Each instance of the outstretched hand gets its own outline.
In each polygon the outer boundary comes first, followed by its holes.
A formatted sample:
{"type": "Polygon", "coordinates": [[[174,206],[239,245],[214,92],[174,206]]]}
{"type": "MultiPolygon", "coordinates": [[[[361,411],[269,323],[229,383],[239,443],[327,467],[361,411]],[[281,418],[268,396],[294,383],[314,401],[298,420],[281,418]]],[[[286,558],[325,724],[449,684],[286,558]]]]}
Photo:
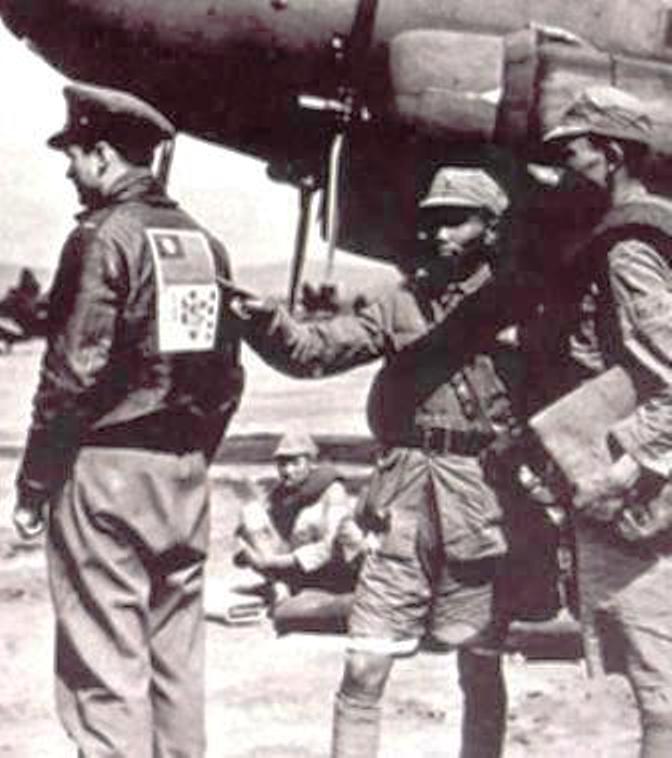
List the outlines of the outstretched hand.
{"type": "Polygon", "coordinates": [[[234,316],[241,320],[246,321],[258,316],[269,315],[274,311],[274,304],[269,300],[249,291],[239,287],[229,280],[222,277],[217,277],[217,283],[225,301],[227,307],[234,316]]]}

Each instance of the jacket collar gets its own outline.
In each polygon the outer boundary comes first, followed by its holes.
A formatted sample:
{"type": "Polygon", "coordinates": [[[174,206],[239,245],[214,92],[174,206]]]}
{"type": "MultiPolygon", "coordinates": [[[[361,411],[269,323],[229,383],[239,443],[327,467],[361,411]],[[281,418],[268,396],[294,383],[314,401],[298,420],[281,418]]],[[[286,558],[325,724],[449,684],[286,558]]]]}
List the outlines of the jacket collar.
{"type": "Polygon", "coordinates": [[[86,218],[92,213],[104,208],[131,201],[141,199],[145,202],[154,205],[175,206],[176,202],[169,198],[150,170],[145,168],[131,168],[114,182],[106,196],[102,198],[99,204],[85,209],[75,216],[78,222],[86,218]]]}

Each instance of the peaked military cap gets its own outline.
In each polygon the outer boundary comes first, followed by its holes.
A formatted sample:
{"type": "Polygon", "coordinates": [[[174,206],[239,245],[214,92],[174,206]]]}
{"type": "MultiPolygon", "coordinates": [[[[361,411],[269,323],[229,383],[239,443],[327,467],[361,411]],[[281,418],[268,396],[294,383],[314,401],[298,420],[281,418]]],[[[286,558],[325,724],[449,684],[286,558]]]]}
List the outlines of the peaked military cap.
{"type": "Polygon", "coordinates": [[[64,87],[64,95],[67,107],[67,121],[64,128],[49,138],[48,145],[55,149],[63,149],[71,144],[92,139],[106,139],[112,144],[119,140],[124,144],[133,144],[151,147],[166,139],[172,138],[175,134],[175,128],[171,122],[152,106],[135,96],[127,92],[75,82],[64,87]]]}
{"type": "Polygon", "coordinates": [[[545,134],[543,139],[546,143],[592,134],[647,144],[652,140],[653,125],[643,102],[629,93],[615,87],[603,85],[597,85],[584,89],[565,111],[556,125],[545,134]]]}
{"type": "Polygon", "coordinates": [[[287,432],[282,436],[274,453],[274,458],[291,457],[302,455],[306,455],[312,458],[316,458],[318,454],[318,450],[317,446],[310,435],[300,429],[295,429],[287,432]]]}
{"type": "Polygon", "coordinates": [[[427,196],[418,204],[421,209],[445,206],[472,208],[486,208],[499,217],[508,207],[508,199],[506,194],[497,182],[484,170],[471,168],[457,167],[445,167],[438,170],[434,177],[427,196]]]}

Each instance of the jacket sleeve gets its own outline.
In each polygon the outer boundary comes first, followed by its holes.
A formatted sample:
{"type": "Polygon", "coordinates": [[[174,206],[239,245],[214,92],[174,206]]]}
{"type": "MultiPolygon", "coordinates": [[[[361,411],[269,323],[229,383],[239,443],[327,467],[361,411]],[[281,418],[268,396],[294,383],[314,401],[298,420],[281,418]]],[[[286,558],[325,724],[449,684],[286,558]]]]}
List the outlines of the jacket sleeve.
{"type": "Polygon", "coordinates": [[[271,317],[263,323],[255,323],[246,336],[252,347],[271,365],[282,372],[298,377],[315,378],[325,375],[338,373],[381,357],[389,349],[389,316],[383,302],[376,302],[356,314],[337,316],[331,319],[309,323],[301,323],[292,318],[283,306],[278,306],[271,317]]]}
{"type": "Polygon", "coordinates": [[[24,456],[17,479],[20,496],[46,501],[61,483],[78,445],[81,432],[90,421],[96,408],[100,408],[103,379],[109,364],[111,349],[115,339],[118,316],[125,297],[125,270],[122,256],[111,241],[102,239],[90,230],[80,228],[73,233],[64,249],[52,292],[50,317],[55,323],[48,342],[33,403],[33,414],[24,456]]]}
{"type": "Polygon", "coordinates": [[[627,357],[643,375],[641,402],[630,416],[617,424],[612,433],[624,450],[631,454],[642,466],[667,478],[672,472],[672,272],[666,259],[650,245],[634,240],[618,243],[609,253],[609,277],[627,357]]]}

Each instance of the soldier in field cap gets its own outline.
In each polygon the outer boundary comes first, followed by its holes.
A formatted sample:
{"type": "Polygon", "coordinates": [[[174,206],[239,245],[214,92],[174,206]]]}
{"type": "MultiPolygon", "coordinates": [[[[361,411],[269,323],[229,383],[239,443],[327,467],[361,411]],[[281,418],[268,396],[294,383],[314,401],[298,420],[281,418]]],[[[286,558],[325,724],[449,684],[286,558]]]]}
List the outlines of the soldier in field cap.
{"type": "Polygon", "coordinates": [[[644,103],[633,95],[615,87],[604,85],[596,85],[583,90],[564,112],[558,123],[544,135],[544,141],[548,144],[590,134],[623,141],[648,145],[652,140],[653,125],[644,103]]]}
{"type": "MultiPolygon", "coordinates": [[[[317,461],[318,448],[311,436],[301,428],[295,427],[287,430],[282,436],[273,455],[277,469],[277,479],[264,496],[243,506],[237,535],[238,545],[233,562],[251,567],[267,580],[266,591],[270,590],[271,614],[276,632],[281,633],[292,631],[343,631],[352,596],[358,563],[359,548],[351,556],[339,538],[339,531],[344,520],[354,518],[354,505],[344,486],[341,475],[331,464],[317,461]]],[[[358,548],[365,537],[353,526],[358,548]]]]}
{"type": "Polygon", "coordinates": [[[332,754],[335,758],[370,758],[378,752],[382,696],[396,657],[415,653],[421,640],[439,651],[457,650],[461,689],[465,698],[462,758],[494,758],[501,754],[505,721],[505,694],[498,656],[482,654],[482,646],[494,635],[493,586],[498,565],[507,548],[499,502],[485,480],[479,457],[500,424],[506,424],[509,410],[506,392],[487,348],[466,356],[442,350],[406,369],[397,363],[404,348],[426,335],[491,280],[490,262],[497,248],[500,220],[508,205],[506,192],[482,169],[447,167],[440,169],[418,209],[417,245],[400,264],[407,276],[401,284],[355,314],[308,324],[295,322],[284,309],[257,299],[234,300],[231,307],[242,315],[250,344],[278,369],[299,376],[313,377],[345,370],[382,357],[384,362],[369,394],[369,421],[382,451],[363,506],[362,527],[379,532],[380,548],[365,556],[349,621],[350,637],[342,682],[335,700],[332,754]]]}
{"type": "Polygon", "coordinates": [[[276,462],[286,458],[293,458],[301,456],[305,456],[307,460],[313,460],[317,458],[318,454],[318,448],[311,436],[299,427],[290,429],[282,435],[274,452],[273,456],[276,462]]]}
{"type": "Polygon", "coordinates": [[[672,755],[672,485],[672,210],[670,200],[651,193],[644,184],[644,167],[654,131],[646,103],[614,87],[591,87],[581,94],[544,138],[566,166],[607,209],[597,227],[588,234],[576,257],[577,327],[567,341],[571,358],[588,376],[619,363],[629,373],[636,390],[636,406],[610,428],[608,439],[612,460],[578,484],[575,498],[580,594],[590,598],[582,612],[587,654],[593,669],[624,674],[633,689],[642,727],[641,758],[661,758],[672,755]]]}
{"type": "Polygon", "coordinates": [[[48,523],[47,550],[56,625],[57,708],[81,756],[203,756],[205,751],[203,693],[204,627],[202,609],[203,572],[208,542],[208,501],[205,471],[239,399],[242,383],[237,341],[222,315],[214,277],[231,275],[225,248],[171,200],[151,171],[156,147],[176,134],[170,121],[150,105],[128,93],[74,83],[65,88],[68,116],[66,126],[49,140],[50,146],[63,152],[83,209],[61,253],[43,329],[48,343],[34,402],[33,418],[17,480],[16,527],[24,538],[35,537],[48,523]]]}
{"type": "Polygon", "coordinates": [[[428,194],[419,204],[420,209],[455,207],[481,209],[486,211],[496,218],[500,217],[508,207],[508,198],[496,181],[488,174],[481,169],[475,168],[450,167],[439,169],[434,177],[428,194]]]}

